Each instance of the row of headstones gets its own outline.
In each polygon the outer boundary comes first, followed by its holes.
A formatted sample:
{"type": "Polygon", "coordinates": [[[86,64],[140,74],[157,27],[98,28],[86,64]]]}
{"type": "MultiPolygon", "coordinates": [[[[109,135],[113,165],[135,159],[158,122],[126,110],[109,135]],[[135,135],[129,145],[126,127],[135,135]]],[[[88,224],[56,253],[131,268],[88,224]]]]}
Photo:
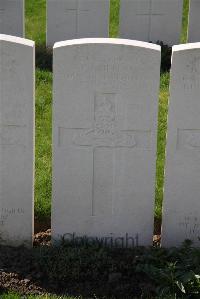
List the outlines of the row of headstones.
{"type": "MultiPolygon", "coordinates": [[[[85,235],[100,238],[115,245],[119,242],[128,245],[148,245],[152,243],[154,211],[154,200],[156,161],[156,149],[158,98],[160,77],[160,46],[136,41],[117,39],[83,39],[56,43],[54,47],[54,88],[53,111],[53,189],[52,212],[52,238],[57,240],[64,235],[67,239],[85,235]]],[[[34,178],[34,73],[35,69],[34,56],[34,42],[16,37],[0,35],[0,244],[19,245],[32,245],[33,232],[34,178]]],[[[173,51],[170,92],[170,96],[164,204],[162,230],[162,244],[166,246],[179,245],[186,239],[191,239],[199,247],[200,225],[200,116],[200,43],[174,46],[173,51]]]]}
{"type": "MultiPolygon", "coordinates": [[[[150,42],[156,42],[161,41],[169,45],[179,44],[181,32],[183,5],[183,0],[121,0],[120,19],[120,37],[150,42]]],[[[51,46],[58,41],[78,38],[105,37],[109,37],[109,12],[110,0],[47,0],[47,46],[51,46]]],[[[23,37],[24,35],[24,0],[0,0],[0,33],[23,37]]],[[[190,7],[189,30],[188,38],[189,42],[195,42],[200,41],[200,30],[198,30],[200,7],[200,0],[190,0],[190,7]]]]}

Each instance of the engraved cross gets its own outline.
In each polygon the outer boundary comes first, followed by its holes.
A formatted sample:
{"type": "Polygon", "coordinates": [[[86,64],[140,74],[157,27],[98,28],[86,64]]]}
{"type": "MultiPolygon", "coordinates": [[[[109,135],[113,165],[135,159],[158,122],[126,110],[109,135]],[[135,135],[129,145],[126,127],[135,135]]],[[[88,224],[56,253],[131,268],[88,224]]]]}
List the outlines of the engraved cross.
{"type": "Polygon", "coordinates": [[[87,12],[90,10],[86,9],[81,9],[79,4],[79,0],[76,1],[76,6],[77,7],[73,8],[66,9],[66,12],[73,12],[75,13],[76,23],[76,34],[78,37],[79,23],[79,13],[82,12],[87,12]]]}
{"type": "MultiPolygon", "coordinates": [[[[114,167],[115,163],[115,155],[114,154],[116,149],[130,148],[143,149],[149,150],[151,147],[151,131],[149,130],[120,129],[117,118],[116,105],[116,93],[98,93],[95,95],[94,106],[94,114],[93,127],[88,129],[84,128],[59,128],[59,146],[65,147],[67,143],[66,140],[69,140],[67,136],[70,129],[72,138],[71,143],[75,146],[92,148],[92,160],[93,170],[92,176],[93,180],[92,185],[92,198],[91,215],[95,217],[95,171],[96,167],[95,163],[96,159],[100,153],[98,149],[112,149],[113,155],[112,161],[113,167],[113,178],[112,180],[114,185],[115,179],[114,167]]],[[[111,209],[113,214],[113,206],[114,196],[112,196],[111,209]]],[[[97,177],[96,179],[97,183],[98,181],[97,177]]]]}
{"type": "Polygon", "coordinates": [[[148,16],[148,41],[150,41],[151,37],[151,29],[152,21],[152,17],[160,16],[164,16],[166,14],[162,13],[153,13],[153,5],[152,1],[154,0],[149,0],[149,5],[148,12],[146,13],[135,14],[138,16],[148,16]]]}

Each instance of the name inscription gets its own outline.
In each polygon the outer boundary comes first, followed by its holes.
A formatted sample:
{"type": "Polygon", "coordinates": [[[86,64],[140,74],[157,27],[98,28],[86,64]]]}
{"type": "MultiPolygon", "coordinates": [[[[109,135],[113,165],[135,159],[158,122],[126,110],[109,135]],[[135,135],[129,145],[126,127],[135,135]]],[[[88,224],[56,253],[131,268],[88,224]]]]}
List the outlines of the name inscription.
{"type": "MultiPolygon", "coordinates": [[[[142,75],[145,71],[145,60],[143,67],[135,60],[135,66],[130,65],[123,61],[123,57],[118,57],[111,60],[102,62],[94,61],[90,64],[87,62],[87,58],[83,56],[82,61],[77,65],[75,70],[71,72],[69,71],[65,76],[67,81],[77,80],[81,83],[89,82],[99,82],[103,81],[106,85],[110,85],[110,82],[115,83],[116,81],[116,89],[119,84],[130,84],[130,82],[134,82],[134,86],[138,86],[139,87],[144,88],[145,84],[145,78],[143,75],[143,80],[141,80],[142,75]]],[[[148,77],[148,85],[151,85],[151,81],[148,77]]],[[[132,57],[132,61],[137,58],[132,57]]],[[[153,85],[153,79],[152,82],[153,85]]]]}
{"type": "Polygon", "coordinates": [[[23,208],[2,208],[0,211],[0,226],[4,226],[6,223],[8,221],[13,217],[17,215],[20,216],[20,215],[24,215],[25,211],[23,208]]]}

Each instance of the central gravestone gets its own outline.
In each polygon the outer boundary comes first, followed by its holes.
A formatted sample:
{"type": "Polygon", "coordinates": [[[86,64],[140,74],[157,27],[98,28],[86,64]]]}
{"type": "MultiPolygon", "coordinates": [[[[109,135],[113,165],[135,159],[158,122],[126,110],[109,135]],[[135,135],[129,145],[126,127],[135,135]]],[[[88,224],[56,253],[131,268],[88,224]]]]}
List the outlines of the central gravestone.
{"type": "Polygon", "coordinates": [[[24,36],[24,0],[0,0],[0,34],[4,34],[22,37],[24,36]]]}
{"type": "Polygon", "coordinates": [[[53,46],[54,43],[60,41],[78,38],[97,37],[108,37],[109,33],[109,6],[110,0],[47,0],[47,46],[53,46]]]}
{"type": "Polygon", "coordinates": [[[156,43],[157,41],[162,42],[165,44],[171,45],[179,43],[181,31],[182,20],[183,0],[121,0],[120,19],[120,37],[127,38],[156,43]]]}
{"type": "Polygon", "coordinates": [[[52,224],[53,238],[57,240],[64,234],[67,238],[73,235],[80,236],[84,235],[105,238],[112,237],[114,241],[118,238],[131,238],[131,242],[137,241],[140,245],[148,245],[152,244],[153,226],[156,152],[156,141],[160,56],[160,47],[155,45],[133,41],[106,39],[85,39],[59,43],[54,46],[54,125],[53,174],[53,193],[52,224]]]}

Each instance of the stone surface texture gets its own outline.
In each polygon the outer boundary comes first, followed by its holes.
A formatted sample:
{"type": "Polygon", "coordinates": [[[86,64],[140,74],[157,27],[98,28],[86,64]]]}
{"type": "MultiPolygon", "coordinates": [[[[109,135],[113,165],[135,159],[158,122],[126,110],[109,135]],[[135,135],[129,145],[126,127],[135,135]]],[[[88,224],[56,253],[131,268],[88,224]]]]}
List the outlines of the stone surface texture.
{"type": "Polygon", "coordinates": [[[174,246],[179,246],[185,239],[189,239],[193,241],[195,246],[200,246],[200,202],[199,198],[200,190],[200,165],[199,161],[200,157],[200,100],[199,96],[200,92],[200,43],[181,45],[173,47],[172,65],[170,91],[169,114],[168,125],[167,148],[165,179],[165,186],[162,233],[162,245],[167,247],[174,246]]]}
{"type": "Polygon", "coordinates": [[[16,36],[20,37],[24,37],[24,0],[0,0],[0,34],[4,34],[16,36]]]}
{"type": "Polygon", "coordinates": [[[56,43],[54,47],[54,94],[53,117],[53,188],[52,223],[53,239],[57,240],[64,235],[69,239],[78,236],[103,237],[105,243],[117,246],[123,243],[123,246],[146,245],[152,244],[154,212],[154,200],[156,161],[156,145],[158,98],[160,71],[160,46],[141,42],[116,39],[82,39],[66,42],[56,43]]]}
{"type": "Polygon", "coordinates": [[[188,35],[188,42],[192,43],[195,42],[200,42],[200,17],[199,19],[200,13],[200,1],[198,0],[190,0],[190,7],[189,18],[188,35]]]}
{"type": "Polygon", "coordinates": [[[180,40],[182,20],[183,0],[121,0],[120,19],[120,37],[127,38],[149,42],[153,42],[155,43],[159,41],[165,44],[170,45],[178,44],[180,40]]]}
{"type": "Polygon", "coordinates": [[[96,38],[109,36],[109,12],[110,0],[47,0],[47,46],[51,47],[55,42],[79,38],[87,38],[96,37],[96,38]]]}
{"type": "Polygon", "coordinates": [[[34,70],[35,66],[34,57],[34,42],[24,39],[16,37],[4,35],[0,35],[0,245],[10,245],[15,246],[22,245],[31,246],[33,233],[33,204],[34,166],[34,75],[34,70]]]}

